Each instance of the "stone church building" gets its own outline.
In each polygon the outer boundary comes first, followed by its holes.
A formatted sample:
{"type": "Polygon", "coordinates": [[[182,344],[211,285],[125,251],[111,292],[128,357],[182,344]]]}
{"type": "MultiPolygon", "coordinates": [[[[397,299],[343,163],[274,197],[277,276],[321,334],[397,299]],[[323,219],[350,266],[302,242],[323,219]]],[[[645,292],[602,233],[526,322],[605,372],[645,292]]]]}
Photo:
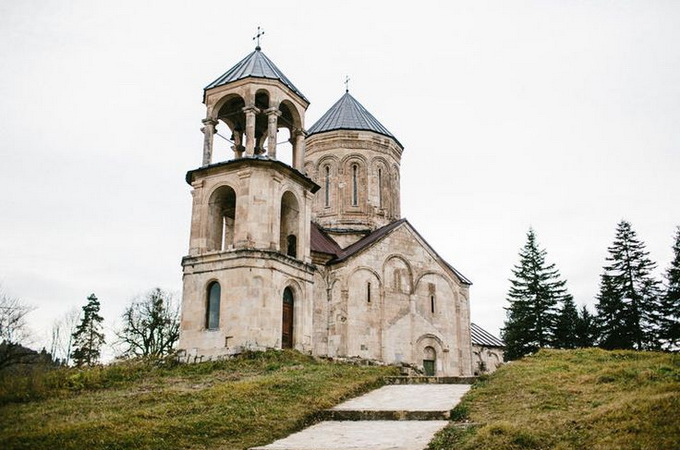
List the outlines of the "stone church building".
{"type": "Polygon", "coordinates": [[[203,129],[203,164],[185,175],[193,196],[189,254],[183,258],[183,299],[179,348],[189,357],[217,358],[247,349],[290,348],[318,356],[359,358],[416,365],[432,376],[470,376],[473,371],[470,323],[469,280],[445,261],[400,213],[400,164],[403,145],[347,91],[315,124],[307,127],[304,114],[310,102],[262,51],[259,47],[204,89],[204,101],[207,111],[203,129]],[[233,156],[225,161],[213,161],[216,133],[229,139],[233,156]],[[277,148],[286,137],[292,150],[292,166],[277,159],[277,148]]]}

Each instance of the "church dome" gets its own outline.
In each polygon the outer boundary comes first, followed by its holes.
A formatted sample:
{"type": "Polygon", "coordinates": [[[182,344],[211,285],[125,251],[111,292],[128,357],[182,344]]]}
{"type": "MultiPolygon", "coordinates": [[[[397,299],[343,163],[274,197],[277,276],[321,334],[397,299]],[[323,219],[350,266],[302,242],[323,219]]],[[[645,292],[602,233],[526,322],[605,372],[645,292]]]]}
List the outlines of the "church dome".
{"type": "Polygon", "coordinates": [[[347,91],[313,126],[308,129],[308,136],[325,132],[339,130],[354,130],[371,131],[393,139],[403,148],[395,136],[391,133],[362,105],[353,97],[347,91]]]}
{"type": "Polygon", "coordinates": [[[204,88],[204,91],[217,87],[225,85],[232,82],[250,77],[270,79],[277,80],[281,82],[309,104],[309,102],[304,96],[270,59],[264,54],[258,45],[255,50],[226,72],[204,88]]]}

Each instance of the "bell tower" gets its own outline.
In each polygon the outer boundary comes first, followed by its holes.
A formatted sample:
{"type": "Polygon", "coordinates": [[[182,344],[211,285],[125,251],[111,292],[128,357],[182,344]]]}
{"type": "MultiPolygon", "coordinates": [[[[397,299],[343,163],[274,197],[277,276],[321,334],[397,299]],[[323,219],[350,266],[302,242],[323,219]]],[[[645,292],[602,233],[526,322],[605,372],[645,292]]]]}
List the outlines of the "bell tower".
{"type": "Polygon", "coordinates": [[[186,180],[191,187],[193,200],[189,252],[183,259],[183,292],[179,347],[189,357],[218,357],[239,352],[245,349],[290,348],[306,351],[311,349],[311,299],[314,268],[310,256],[310,229],[312,198],[319,187],[302,173],[305,149],[304,134],[304,115],[309,102],[262,51],[258,43],[256,49],[204,89],[203,101],[206,106],[206,116],[203,120],[202,166],[187,173],[186,180]],[[222,129],[229,137],[218,135],[231,143],[230,153],[225,161],[215,161],[215,137],[222,129]],[[283,131],[287,132],[292,152],[292,166],[277,159],[277,147],[283,131]]]}

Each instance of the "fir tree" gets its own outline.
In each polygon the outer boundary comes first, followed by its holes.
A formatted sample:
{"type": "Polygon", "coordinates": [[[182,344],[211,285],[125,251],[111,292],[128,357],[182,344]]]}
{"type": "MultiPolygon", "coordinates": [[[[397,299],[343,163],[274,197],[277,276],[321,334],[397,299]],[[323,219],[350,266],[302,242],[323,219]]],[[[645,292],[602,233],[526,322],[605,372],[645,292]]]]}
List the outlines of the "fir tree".
{"type": "Polygon", "coordinates": [[[93,293],[87,298],[88,302],[83,308],[83,318],[73,334],[73,349],[72,357],[77,367],[85,365],[91,366],[97,363],[100,357],[101,348],[105,341],[102,326],[103,318],[99,315],[100,307],[100,303],[93,293]]]}
{"type": "Polygon", "coordinates": [[[596,329],[595,319],[584,304],[578,315],[578,319],[575,325],[576,341],[576,348],[586,348],[594,346],[595,341],[596,329]]]}
{"type": "Polygon", "coordinates": [[[579,346],[578,342],[577,327],[579,319],[578,311],[571,295],[565,295],[560,309],[557,316],[554,334],[554,340],[553,345],[557,348],[573,349],[579,346]]]}
{"type": "Polygon", "coordinates": [[[606,259],[609,263],[601,276],[600,291],[597,297],[597,320],[600,346],[609,349],[648,349],[658,347],[660,297],[659,284],[651,275],[656,266],[649,258],[644,243],[640,241],[629,223],[624,220],[618,224],[615,240],[609,249],[609,255],[606,259]]]}
{"type": "Polygon", "coordinates": [[[660,313],[661,317],[661,330],[660,335],[664,348],[671,350],[677,350],[680,345],[680,227],[678,227],[676,232],[675,241],[673,248],[673,259],[666,273],[666,286],[665,291],[662,297],[660,313]]]}
{"type": "Polygon", "coordinates": [[[531,228],[527,234],[527,242],[520,252],[520,263],[513,268],[514,278],[510,280],[511,284],[507,299],[510,305],[507,309],[507,318],[501,334],[506,344],[505,357],[510,360],[519,358],[540,348],[550,346],[554,344],[558,313],[557,309],[560,304],[570,297],[565,288],[566,282],[560,279],[560,275],[554,264],[547,265],[545,260],[546,250],[539,249],[534,232],[531,228]]]}

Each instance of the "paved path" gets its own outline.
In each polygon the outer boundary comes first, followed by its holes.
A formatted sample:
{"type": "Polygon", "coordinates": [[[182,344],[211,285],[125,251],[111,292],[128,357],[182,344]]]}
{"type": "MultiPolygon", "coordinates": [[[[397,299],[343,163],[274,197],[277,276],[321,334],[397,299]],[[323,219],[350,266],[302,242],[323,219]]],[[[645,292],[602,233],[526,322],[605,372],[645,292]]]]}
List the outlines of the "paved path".
{"type": "Polygon", "coordinates": [[[426,384],[424,385],[397,385],[385,386],[354,399],[345,402],[331,409],[328,413],[337,413],[358,414],[362,420],[344,421],[324,421],[285,438],[263,447],[258,447],[251,450],[338,450],[343,449],[388,450],[421,450],[427,447],[434,434],[448,424],[447,420],[372,420],[383,412],[402,412],[401,418],[417,417],[425,412],[446,415],[457,404],[470,387],[469,385],[452,384],[426,384]],[[372,412],[379,414],[372,416],[372,412]]]}

